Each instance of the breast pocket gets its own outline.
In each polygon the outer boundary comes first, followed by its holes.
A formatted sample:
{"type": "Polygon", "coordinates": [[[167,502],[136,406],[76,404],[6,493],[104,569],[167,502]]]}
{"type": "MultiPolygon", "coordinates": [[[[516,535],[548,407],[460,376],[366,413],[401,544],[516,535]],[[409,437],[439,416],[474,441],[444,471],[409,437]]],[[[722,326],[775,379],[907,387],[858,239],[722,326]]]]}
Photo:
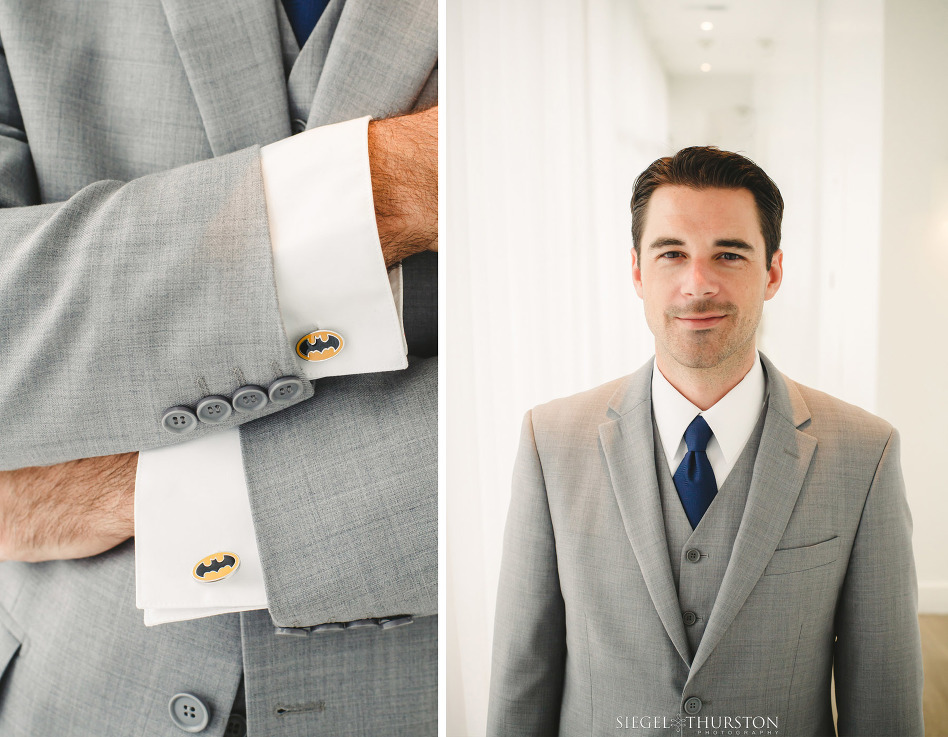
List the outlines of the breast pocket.
{"type": "Polygon", "coordinates": [[[780,575],[820,567],[833,562],[838,558],[840,546],[839,536],[808,546],[780,549],[775,550],[770,562],[764,571],[764,575],[780,575]]]}

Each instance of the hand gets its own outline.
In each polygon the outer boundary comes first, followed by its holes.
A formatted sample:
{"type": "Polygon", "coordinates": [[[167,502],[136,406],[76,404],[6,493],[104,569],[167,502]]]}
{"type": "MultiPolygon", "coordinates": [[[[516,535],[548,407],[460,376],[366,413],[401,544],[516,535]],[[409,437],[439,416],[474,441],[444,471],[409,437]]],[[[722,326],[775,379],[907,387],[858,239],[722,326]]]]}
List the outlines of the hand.
{"type": "Polygon", "coordinates": [[[0,472],[0,560],[16,560],[30,562],[88,557],[108,550],[134,535],[134,490],[138,452],[82,459],[44,467],[32,467],[0,472]]]}
{"type": "Polygon", "coordinates": [[[369,157],[377,224],[385,262],[389,267],[415,253],[425,250],[437,250],[438,232],[438,106],[425,111],[404,116],[370,122],[368,130],[369,157]]]}

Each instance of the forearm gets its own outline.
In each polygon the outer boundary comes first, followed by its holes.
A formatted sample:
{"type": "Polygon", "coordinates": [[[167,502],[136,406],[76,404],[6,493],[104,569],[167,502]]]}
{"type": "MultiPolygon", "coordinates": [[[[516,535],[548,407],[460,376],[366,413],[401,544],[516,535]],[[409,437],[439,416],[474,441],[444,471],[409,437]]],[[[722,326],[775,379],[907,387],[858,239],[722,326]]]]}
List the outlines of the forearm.
{"type": "Polygon", "coordinates": [[[372,175],[372,187],[379,237],[386,263],[390,266],[422,250],[436,250],[438,238],[437,222],[438,200],[438,106],[419,113],[371,122],[368,131],[369,158],[372,175]]]}
{"type": "Polygon", "coordinates": [[[133,492],[138,453],[77,460],[50,466],[25,468],[0,472],[0,560],[37,561],[88,557],[107,550],[131,537],[133,532],[133,492]]]}

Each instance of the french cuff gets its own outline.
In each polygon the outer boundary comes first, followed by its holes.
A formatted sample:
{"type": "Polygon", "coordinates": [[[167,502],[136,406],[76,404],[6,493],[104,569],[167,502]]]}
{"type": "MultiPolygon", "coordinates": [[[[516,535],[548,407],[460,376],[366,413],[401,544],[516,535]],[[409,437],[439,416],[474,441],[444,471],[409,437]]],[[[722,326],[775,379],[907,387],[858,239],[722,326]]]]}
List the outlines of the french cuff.
{"type": "Polygon", "coordinates": [[[283,324],[294,351],[301,375],[311,378],[406,369],[408,362],[401,310],[401,268],[387,272],[377,230],[368,155],[367,130],[368,117],[310,130],[261,148],[263,182],[270,229],[276,287],[283,324]]]}
{"type": "Polygon", "coordinates": [[[244,470],[238,427],[176,445],[140,452],[135,485],[135,560],[137,608],[144,610],[145,625],[199,618],[224,613],[268,608],[263,573],[256,540],[244,470]]]}

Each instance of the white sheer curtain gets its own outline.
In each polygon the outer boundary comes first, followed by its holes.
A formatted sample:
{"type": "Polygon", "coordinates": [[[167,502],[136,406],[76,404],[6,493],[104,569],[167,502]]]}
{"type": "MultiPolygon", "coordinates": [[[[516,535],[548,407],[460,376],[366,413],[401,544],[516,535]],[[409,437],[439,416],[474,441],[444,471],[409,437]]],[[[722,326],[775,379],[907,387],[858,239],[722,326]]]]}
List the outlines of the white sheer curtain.
{"type": "Polygon", "coordinates": [[[646,40],[633,3],[617,0],[452,0],[447,6],[447,224],[445,243],[450,252],[447,296],[447,632],[448,736],[484,734],[494,603],[511,474],[523,413],[537,403],[582,390],[635,370],[652,353],[651,341],[630,282],[628,204],[635,175],[668,149],[666,79],[646,40]]]}

